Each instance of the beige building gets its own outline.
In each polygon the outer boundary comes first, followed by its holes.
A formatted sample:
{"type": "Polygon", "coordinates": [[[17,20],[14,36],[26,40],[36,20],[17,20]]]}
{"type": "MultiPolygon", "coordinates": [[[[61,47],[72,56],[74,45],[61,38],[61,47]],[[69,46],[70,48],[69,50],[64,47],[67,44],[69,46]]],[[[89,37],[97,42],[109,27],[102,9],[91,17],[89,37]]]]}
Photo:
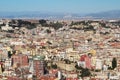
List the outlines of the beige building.
{"type": "Polygon", "coordinates": [[[75,70],[75,64],[66,64],[62,62],[57,62],[57,66],[61,69],[68,71],[72,71],[75,70]]]}

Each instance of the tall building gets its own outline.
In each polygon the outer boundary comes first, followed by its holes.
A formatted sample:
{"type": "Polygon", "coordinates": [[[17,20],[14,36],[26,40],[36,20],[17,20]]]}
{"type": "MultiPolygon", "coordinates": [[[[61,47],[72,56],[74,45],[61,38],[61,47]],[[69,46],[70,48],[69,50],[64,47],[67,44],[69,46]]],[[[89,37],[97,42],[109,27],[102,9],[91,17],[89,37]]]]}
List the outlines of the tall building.
{"type": "Polygon", "coordinates": [[[37,56],[33,58],[33,75],[34,75],[38,78],[43,75],[44,75],[44,66],[45,68],[44,63],[44,56],[37,56]]]}
{"type": "Polygon", "coordinates": [[[22,54],[16,54],[12,56],[12,65],[16,65],[18,62],[20,65],[21,66],[28,66],[29,64],[28,60],[29,62],[28,57],[29,56],[22,54]]]}

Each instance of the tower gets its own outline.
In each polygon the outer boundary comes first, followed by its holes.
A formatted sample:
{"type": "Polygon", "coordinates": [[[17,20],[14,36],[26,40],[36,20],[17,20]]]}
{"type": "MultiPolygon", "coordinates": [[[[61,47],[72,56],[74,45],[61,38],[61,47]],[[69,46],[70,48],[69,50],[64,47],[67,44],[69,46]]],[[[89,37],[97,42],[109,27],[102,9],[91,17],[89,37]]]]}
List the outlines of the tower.
{"type": "Polygon", "coordinates": [[[33,59],[33,74],[38,78],[43,75],[44,75],[44,56],[35,56],[33,59]]]}

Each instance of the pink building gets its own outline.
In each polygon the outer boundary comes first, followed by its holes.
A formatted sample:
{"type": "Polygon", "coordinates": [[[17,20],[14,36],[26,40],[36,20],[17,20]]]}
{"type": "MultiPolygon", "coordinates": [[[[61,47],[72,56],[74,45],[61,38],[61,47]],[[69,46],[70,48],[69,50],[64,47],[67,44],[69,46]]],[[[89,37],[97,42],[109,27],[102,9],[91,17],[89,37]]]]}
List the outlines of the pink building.
{"type": "Polygon", "coordinates": [[[91,54],[87,54],[89,55],[83,55],[80,57],[80,61],[83,66],[81,67],[85,66],[83,67],[85,68],[91,69],[92,68],[91,61],[91,54]]]}

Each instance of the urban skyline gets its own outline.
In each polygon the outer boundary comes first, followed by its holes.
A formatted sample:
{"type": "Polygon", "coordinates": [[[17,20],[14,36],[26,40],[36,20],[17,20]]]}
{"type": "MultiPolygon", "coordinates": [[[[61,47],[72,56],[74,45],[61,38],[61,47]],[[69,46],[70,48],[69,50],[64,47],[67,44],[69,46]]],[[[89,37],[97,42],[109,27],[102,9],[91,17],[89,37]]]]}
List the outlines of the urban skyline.
{"type": "Polygon", "coordinates": [[[26,0],[0,0],[0,80],[120,80],[120,9],[119,0],[114,1],[112,0],[83,0],[26,0]]]}

